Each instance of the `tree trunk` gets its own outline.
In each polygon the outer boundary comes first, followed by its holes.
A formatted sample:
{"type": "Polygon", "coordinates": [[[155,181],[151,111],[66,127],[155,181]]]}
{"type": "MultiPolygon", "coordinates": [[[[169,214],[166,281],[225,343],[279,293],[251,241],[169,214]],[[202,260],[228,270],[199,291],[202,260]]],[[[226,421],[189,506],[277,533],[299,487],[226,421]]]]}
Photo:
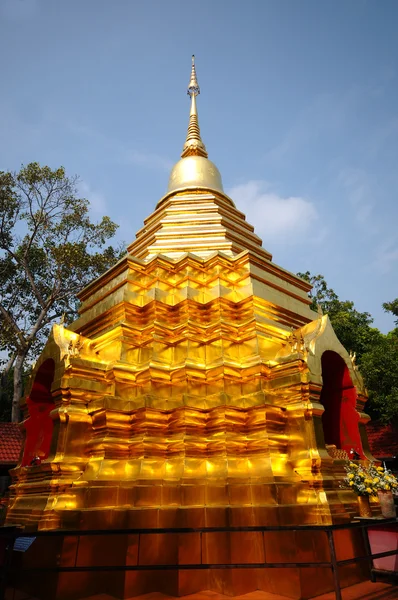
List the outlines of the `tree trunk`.
{"type": "Polygon", "coordinates": [[[9,358],[6,365],[1,373],[0,382],[1,387],[5,389],[7,386],[8,375],[10,370],[12,369],[15,359],[15,354],[12,354],[9,358]]]}
{"type": "Polygon", "coordinates": [[[26,354],[18,354],[15,360],[14,367],[14,388],[12,406],[12,414],[11,419],[13,423],[19,422],[20,418],[20,402],[22,395],[23,382],[22,380],[23,370],[23,366],[26,354]]]}

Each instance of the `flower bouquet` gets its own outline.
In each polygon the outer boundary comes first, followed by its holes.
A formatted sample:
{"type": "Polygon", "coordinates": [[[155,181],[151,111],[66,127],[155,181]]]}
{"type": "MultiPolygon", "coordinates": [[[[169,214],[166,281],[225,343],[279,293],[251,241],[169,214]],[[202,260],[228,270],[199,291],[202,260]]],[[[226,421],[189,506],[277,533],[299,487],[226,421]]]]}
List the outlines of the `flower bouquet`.
{"type": "Polygon", "coordinates": [[[398,493],[398,481],[391,471],[380,466],[377,468],[373,462],[368,469],[369,476],[372,478],[372,485],[379,498],[382,514],[386,518],[396,518],[396,512],[393,495],[394,494],[398,493]]]}
{"type": "Polygon", "coordinates": [[[367,517],[371,517],[372,514],[369,502],[369,497],[377,494],[377,490],[374,486],[372,477],[365,467],[349,461],[349,465],[345,467],[346,475],[342,483],[342,487],[346,488],[350,488],[357,494],[358,498],[359,510],[360,516],[367,517]]]}

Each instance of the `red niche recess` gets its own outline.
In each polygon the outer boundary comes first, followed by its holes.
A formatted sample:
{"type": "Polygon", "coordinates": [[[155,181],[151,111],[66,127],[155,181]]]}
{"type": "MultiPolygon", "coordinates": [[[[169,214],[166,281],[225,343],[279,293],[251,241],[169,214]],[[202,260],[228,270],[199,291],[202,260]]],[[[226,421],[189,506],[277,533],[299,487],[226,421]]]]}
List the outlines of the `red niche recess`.
{"type": "Polygon", "coordinates": [[[53,421],[50,415],[51,410],[54,408],[54,404],[51,393],[51,388],[54,377],[55,364],[52,359],[47,359],[39,368],[34,380],[30,394],[26,399],[29,415],[24,424],[26,431],[26,438],[24,452],[22,462],[22,466],[31,466],[39,464],[43,460],[47,458],[49,454],[53,429],[53,421]]]}
{"type": "Polygon", "coordinates": [[[360,416],[356,410],[357,393],[351,379],[348,367],[340,355],[332,351],[325,351],[322,356],[322,369],[323,385],[320,400],[325,409],[322,417],[325,441],[326,444],[333,444],[338,448],[346,451],[349,456],[352,449],[364,458],[358,425],[360,416]]]}

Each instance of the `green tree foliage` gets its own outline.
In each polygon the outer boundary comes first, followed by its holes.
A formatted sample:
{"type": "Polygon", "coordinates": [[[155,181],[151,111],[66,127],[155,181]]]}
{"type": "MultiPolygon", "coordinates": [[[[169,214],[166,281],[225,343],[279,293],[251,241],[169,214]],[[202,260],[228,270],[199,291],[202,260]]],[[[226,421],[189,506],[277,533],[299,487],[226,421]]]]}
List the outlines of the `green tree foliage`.
{"type": "Polygon", "coordinates": [[[385,423],[398,421],[398,329],[396,329],[386,335],[381,335],[379,341],[362,356],[360,368],[365,380],[368,389],[369,397],[369,408],[372,415],[379,418],[385,423]]]}
{"type": "Polygon", "coordinates": [[[89,215],[89,201],[78,196],[77,177],[67,177],[63,167],[53,170],[34,162],[22,167],[18,173],[0,172],[0,352],[9,354],[2,370],[2,386],[4,390],[13,369],[13,380],[12,421],[18,420],[20,399],[22,392],[24,366],[40,352],[53,322],[65,314],[67,320],[72,320],[76,314],[76,293],[117,261],[120,256],[120,250],[108,245],[118,226],[106,216],[97,224],[91,222],[89,215]]]}
{"type": "Polygon", "coordinates": [[[395,324],[398,326],[398,298],[390,302],[384,303],[383,302],[383,307],[386,312],[389,312],[393,314],[396,318],[395,324]]]}
{"type": "Polygon", "coordinates": [[[313,276],[308,272],[297,274],[314,286],[310,294],[312,301],[311,309],[317,310],[319,305],[324,313],[328,314],[337,336],[345,348],[349,351],[355,352],[358,361],[360,361],[362,355],[370,349],[378,340],[382,334],[375,328],[371,327],[373,319],[369,313],[357,311],[352,301],[345,300],[345,301],[340,300],[334,290],[328,287],[327,283],[322,275],[313,276]]]}
{"type": "MultiPolygon", "coordinates": [[[[387,422],[398,421],[398,328],[386,335],[382,334],[378,329],[372,327],[373,319],[369,313],[357,311],[352,301],[341,301],[334,290],[330,288],[322,275],[313,276],[309,272],[297,274],[314,286],[310,294],[312,301],[311,309],[317,310],[320,305],[324,314],[328,314],[337,336],[345,348],[356,353],[356,357],[369,394],[368,412],[375,418],[387,422]]],[[[398,317],[398,299],[391,302],[383,304],[383,308],[398,317]]]]}

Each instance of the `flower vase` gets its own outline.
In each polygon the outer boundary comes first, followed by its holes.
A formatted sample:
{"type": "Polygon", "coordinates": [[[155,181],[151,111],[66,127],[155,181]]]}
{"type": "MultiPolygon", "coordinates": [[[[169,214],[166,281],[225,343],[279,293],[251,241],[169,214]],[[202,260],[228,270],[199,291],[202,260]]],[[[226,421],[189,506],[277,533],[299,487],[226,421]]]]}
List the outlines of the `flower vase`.
{"type": "Polygon", "coordinates": [[[372,513],[368,496],[358,496],[359,514],[361,517],[365,517],[369,518],[372,517],[372,513]]]}
{"type": "Polygon", "coordinates": [[[396,518],[396,510],[392,493],[389,491],[378,491],[378,496],[381,508],[382,516],[385,518],[396,518]]]}

